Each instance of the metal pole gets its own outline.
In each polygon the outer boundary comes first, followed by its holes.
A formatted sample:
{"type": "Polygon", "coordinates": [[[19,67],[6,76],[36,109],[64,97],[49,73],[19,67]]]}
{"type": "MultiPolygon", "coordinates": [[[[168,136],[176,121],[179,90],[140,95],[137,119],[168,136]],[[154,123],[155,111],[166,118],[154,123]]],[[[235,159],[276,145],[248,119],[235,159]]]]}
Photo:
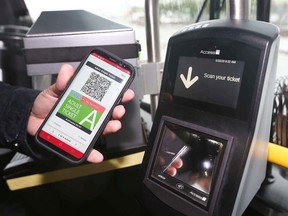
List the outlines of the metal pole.
{"type": "Polygon", "coordinates": [[[257,0],[257,20],[269,22],[270,20],[270,12],[271,0],[257,0]]]}
{"type": "Polygon", "coordinates": [[[241,19],[247,19],[249,18],[250,8],[250,0],[231,0],[227,1],[227,10],[226,8],[227,16],[228,18],[236,20],[241,19]]]}
{"type": "MultiPolygon", "coordinates": [[[[147,48],[148,62],[153,63],[160,62],[161,58],[160,57],[160,50],[159,29],[159,0],[145,0],[145,12],[146,26],[146,30],[147,48]]],[[[154,119],[154,117],[158,104],[159,95],[155,95],[151,95],[151,111],[152,119],[154,119]]]]}
{"type": "Polygon", "coordinates": [[[208,19],[212,20],[215,19],[219,19],[220,7],[220,1],[218,0],[210,0],[210,11],[209,16],[210,18],[208,19]]]}

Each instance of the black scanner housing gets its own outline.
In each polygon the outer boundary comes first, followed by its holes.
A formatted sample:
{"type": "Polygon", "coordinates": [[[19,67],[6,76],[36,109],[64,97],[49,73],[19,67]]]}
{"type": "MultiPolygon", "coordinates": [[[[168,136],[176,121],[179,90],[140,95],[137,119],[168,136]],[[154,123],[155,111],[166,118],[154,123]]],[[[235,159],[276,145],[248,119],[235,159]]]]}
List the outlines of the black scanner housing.
{"type": "Polygon", "coordinates": [[[140,177],[136,193],[137,198],[150,215],[169,215],[173,216],[192,215],[202,216],[211,215],[241,215],[246,208],[264,180],[267,160],[267,149],[272,111],[272,106],[279,39],[279,31],[277,27],[271,24],[258,21],[225,19],[196,23],[181,29],[172,36],[168,43],[158,107],[155,116],[147,147],[140,172],[140,177]],[[172,124],[172,128],[221,142],[222,148],[214,167],[210,193],[204,193],[173,177],[156,173],[157,159],[161,153],[165,132],[172,124]],[[179,75],[182,69],[185,73],[190,65],[193,69],[191,78],[198,76],[198,80],[188,89],[183,88],[179,75]],[[236,74],[233,79],[227,78],[230,71],[234,70],[236,74]],[[222,74],[224,80],[216,80],[216,75],[222,74]]]}

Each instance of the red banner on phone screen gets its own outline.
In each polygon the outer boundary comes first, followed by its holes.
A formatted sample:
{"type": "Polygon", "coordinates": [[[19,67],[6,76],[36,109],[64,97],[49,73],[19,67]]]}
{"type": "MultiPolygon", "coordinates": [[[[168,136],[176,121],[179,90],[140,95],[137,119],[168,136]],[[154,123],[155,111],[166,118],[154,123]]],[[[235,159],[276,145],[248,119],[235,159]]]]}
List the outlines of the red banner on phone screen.
{"type": "Polygon", "coordinates": [[[39,134],[40,137],[45,140],[57,147],[68,153],[76,158],[80,159],[79,158],[83,157],[83,153],[68,145],[62,141],[51,135],[42,130],[41,130],[39,134]]]}

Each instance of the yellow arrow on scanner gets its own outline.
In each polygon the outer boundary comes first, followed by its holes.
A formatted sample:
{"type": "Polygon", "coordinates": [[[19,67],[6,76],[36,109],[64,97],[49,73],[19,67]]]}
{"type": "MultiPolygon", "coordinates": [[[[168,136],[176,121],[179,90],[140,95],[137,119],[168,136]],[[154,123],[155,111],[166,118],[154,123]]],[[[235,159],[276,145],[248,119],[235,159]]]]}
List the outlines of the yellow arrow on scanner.
{"type": "Polygon", "coordinates": [[[184,78],[186,77],[182,74],[181,73],[180,77],[183,83],[186,88],[187,89],[191,87],[199,78],[198,76],[195,76],[192,80],[191,76],[192,78],[192,67],[189,67],[188,69],[187,78],[184,78]]]}

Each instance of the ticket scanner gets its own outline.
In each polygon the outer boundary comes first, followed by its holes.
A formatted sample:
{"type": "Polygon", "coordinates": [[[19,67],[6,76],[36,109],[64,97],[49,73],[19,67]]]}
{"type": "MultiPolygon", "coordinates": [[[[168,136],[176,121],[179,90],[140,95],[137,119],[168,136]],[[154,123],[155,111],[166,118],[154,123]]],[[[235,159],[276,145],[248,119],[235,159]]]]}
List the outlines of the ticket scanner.
{"type": "Polygon", "coordinates": [[[182,29],[169,39],[158,105],[140,172],[140,179],[136,193],[137,198],[149,215],[198,216],[216,215],[221,216],[242,215],[259,188],[265,177],[267,158],[267,148],[269,137],[279,37],[278,28],[271,24],[258,21],[225,19],[208,21],[193,24],[182,29]]]}

